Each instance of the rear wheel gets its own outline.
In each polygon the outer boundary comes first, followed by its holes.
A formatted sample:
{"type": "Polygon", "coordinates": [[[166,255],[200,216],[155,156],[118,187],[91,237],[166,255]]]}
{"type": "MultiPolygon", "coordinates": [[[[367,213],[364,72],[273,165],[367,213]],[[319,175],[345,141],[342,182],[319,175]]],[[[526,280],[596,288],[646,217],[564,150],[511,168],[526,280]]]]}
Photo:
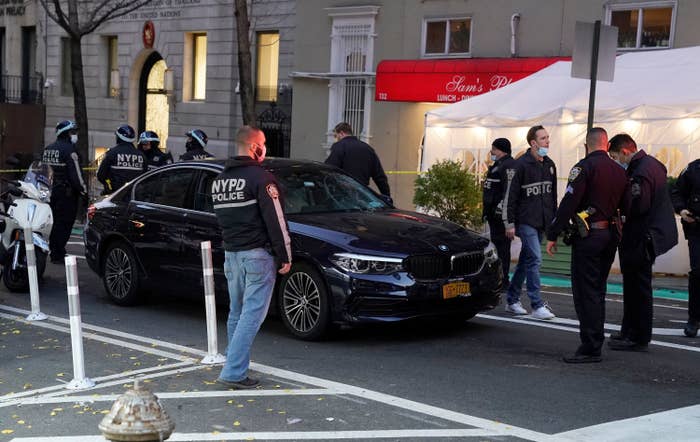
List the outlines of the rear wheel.
{"type": "Polygon", "coordinates": [[[107,293],[113,302],[119,305],[133,305],[137,303],[138,299],[138,291],[140,287],[140,278],[138,266],[133,252],[124,242],[116,242],[109,245],[104,255],[103,276],[103,284],[107,293]]]}
{"type": "Polygon", "coordinates": [[[278,295],[278,305],[280,315],[285,326],[294,336],[306,340],[317,340],[324,336],[328,330],[330,322],[330,309],[328,293],[326,289],[324,281],[318,271],[311,265],[305,263],[293,264],[289,273],[285,275],[279,286],[278,295]]]}

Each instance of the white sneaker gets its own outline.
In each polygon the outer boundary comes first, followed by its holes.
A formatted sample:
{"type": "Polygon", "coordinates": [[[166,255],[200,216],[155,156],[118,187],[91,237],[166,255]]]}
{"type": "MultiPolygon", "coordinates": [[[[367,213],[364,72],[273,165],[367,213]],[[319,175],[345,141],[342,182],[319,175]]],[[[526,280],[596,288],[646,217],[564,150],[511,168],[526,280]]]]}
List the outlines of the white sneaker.
{"type": "Polygon", "coordinates": [[[507,304],[505,308],[506,312],[512,313],[516,315],[525,315],[529,312],[523,308],[521,302],[517,302],[513,304],[507,304]]]}
{"type": "Polygon", "coordinates": [[[533,310],[532,315],[533,318],[543,320],[548,320],[554,318],[555,316],[548,307],[548,306],[545,305],[537,309],[533,310]]]}

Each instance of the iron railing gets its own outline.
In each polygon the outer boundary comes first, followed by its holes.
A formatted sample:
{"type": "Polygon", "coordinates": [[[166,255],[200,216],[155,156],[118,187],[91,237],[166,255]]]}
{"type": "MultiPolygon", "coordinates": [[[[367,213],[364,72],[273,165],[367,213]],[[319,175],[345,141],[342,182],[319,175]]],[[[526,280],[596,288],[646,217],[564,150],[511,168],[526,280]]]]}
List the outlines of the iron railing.
{"type": "Polygon", "coordinates": [[[42,76],[27,76],[5,75],[0,75],[0,103],[37,104],[43,104],[43,80],[42,76]]]}

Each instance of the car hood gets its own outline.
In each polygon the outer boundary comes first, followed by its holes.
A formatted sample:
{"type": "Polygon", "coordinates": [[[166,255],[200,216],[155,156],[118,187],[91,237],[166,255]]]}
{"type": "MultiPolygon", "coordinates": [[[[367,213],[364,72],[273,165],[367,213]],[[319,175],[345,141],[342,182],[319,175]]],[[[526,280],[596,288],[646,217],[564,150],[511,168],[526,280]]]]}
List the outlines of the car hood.
{"type": "Polygon", "coordinates": [[[453,223],[434,217],[414,212],[395,210],[382,210],[374,212],[340,212],[316,214],[297,214],[288,216],[291,231],[327,242],[355,253],[377,254],[378,250],[382,255],[401,257],[414,254],[457,252],[482,249],[489,243],[488,239],[453,223]]]}

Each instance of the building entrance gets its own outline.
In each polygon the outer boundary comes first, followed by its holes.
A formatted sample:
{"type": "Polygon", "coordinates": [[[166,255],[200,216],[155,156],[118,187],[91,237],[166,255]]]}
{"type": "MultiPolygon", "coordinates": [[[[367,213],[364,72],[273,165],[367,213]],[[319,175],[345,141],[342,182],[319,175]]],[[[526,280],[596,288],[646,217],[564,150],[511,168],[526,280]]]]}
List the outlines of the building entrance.
{"type": "Polygon", "coordinates": [[[156,132],[161,140],[160,145],[161,150],[167,151],[168,145],[167,145],[169,121],[169,105],[167,92],[165,89],[165,72],[167,68],[166,63],[158,52],[153,52],[147,59],[143,67],[140,78],[139,91],[139,106],[138,129],[139,134],[146,130],[151,130],[156,132]]]}

